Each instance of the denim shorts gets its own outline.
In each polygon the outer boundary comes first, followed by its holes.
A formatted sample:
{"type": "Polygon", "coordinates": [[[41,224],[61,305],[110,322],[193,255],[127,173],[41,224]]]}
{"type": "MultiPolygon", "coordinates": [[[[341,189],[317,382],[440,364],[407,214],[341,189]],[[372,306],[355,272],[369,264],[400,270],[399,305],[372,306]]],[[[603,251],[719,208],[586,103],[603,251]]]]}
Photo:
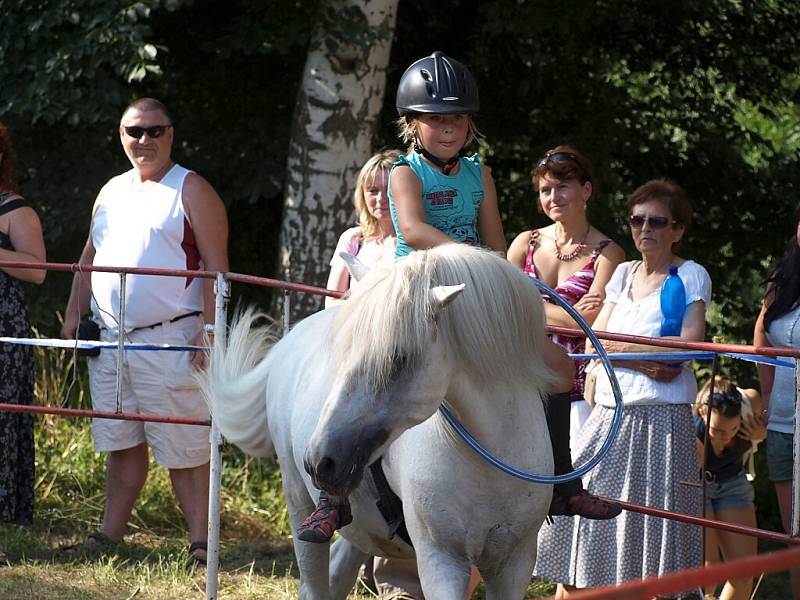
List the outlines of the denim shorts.
{"type": "Polygon", "coordinates": [[[754,491],[752,485],[747,481],[744,468],[734,478],[721,482],[710,482],[706,484],[706,513],[718,513],[725,510],[749,508],[754,508],[754,491]]]}
{"type": "Polygon", "coordinates": [[[768,476],[771,481],[784,481],[793,479],[793,434],[769,430],[766,441],[767,455],[768,476]]]}

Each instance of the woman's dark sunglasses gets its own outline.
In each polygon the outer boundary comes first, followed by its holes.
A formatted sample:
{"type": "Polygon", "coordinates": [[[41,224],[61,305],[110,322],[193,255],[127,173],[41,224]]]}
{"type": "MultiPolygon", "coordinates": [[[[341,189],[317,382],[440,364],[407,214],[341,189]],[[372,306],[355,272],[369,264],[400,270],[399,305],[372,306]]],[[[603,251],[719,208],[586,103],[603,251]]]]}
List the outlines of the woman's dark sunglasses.
{"type": "Polygon", "coordinates": [[[127,126],[123,126],[123,129],[128,136],[139,140],[145,133],[151,138],[157,138],[164,134],[165,132],[172,125],[159,125],[155,126],[147,127],[127,126]]]}
{"type": "Polygon", "coordinates": [[[577,157],[575,154],[568,152],[549,152],[537,163],[537,167],[542,167],[546,165],[549,161],[559,162],[563,162],[569,160],[573,161],[577,163],[578,161],[577,157]]]}
{"type": "Polygon", "coordinates": [[[652,216],[630,215],[629,220],[630,226],[634,229],[642,229],[647,221],[652,229],[657,230],[662,229],[670,225],[674,225],[678,222],[676,220],[661,216],[652,216]]]}

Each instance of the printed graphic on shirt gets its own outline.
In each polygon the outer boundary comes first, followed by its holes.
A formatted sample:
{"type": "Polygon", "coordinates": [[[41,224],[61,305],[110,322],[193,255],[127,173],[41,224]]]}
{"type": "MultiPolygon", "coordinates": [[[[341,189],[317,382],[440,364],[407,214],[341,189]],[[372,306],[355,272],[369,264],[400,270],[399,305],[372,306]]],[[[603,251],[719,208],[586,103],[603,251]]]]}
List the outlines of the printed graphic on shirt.
{"type": "Polygon", "coordinates": [[[472,202],[466,201],[458,189],[449,186],[437,185],[426,193],[424,203],[426,222],[435,227],[453,239],[474,245],[480,242],[476,239],[477,225],[477,210],[483,195],[482,190],[479,194],[481,199],[476,199],[474,192],[472,202]]]}

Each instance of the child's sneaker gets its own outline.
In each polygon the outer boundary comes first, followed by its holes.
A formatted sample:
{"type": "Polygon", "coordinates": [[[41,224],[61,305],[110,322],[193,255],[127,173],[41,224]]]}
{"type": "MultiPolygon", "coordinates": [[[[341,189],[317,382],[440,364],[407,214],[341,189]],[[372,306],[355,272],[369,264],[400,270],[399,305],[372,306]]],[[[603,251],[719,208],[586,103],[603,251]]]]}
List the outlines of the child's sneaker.
{"type": "Polygon", "coordinates": [[[578,516],[589,519],[600,520],[605,520],[614,518],[620,514],[622,510],[622,506],[618,503],[608,502],[588,493],[584,488],[579,493],[569,497],[560,496],[556,491],[554,494],[549,513],[550,516],[578,516]]]}
{"type": "Polygon", "coordinates": [[[352,516],[349,501],[345,498],[342,504],[332,504],[326,494],[322,493],[316,508],[300,525],[297,533],[298,539],[308,542],[319,543],[329,542],[335,531],[347,525],[352,522],[352,516]]]}

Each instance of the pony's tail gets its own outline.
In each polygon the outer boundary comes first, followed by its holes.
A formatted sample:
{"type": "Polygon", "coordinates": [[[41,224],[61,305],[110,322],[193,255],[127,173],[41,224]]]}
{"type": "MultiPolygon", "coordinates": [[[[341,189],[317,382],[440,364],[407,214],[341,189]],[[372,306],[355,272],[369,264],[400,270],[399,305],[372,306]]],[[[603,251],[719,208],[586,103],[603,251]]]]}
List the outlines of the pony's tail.
{"type": "Polygon", "coordinates": [[[224,437],[242,449],[245,453],[256,456],[267,457],[273,455],[273,447],[268,428],[266,408],[266,386],[269,375],[269,361],[266,353],[278,337],[271,332],[274,328],[270,326],[253,327],[255,322],[269,317],[250,308],[243,313],[236,315],[228,334],[227,347],[223,349],[220,344],[215,344],[211,354],[209,368],[198,376],[200,386],[205,396],[214,421],[224,437]]]}

